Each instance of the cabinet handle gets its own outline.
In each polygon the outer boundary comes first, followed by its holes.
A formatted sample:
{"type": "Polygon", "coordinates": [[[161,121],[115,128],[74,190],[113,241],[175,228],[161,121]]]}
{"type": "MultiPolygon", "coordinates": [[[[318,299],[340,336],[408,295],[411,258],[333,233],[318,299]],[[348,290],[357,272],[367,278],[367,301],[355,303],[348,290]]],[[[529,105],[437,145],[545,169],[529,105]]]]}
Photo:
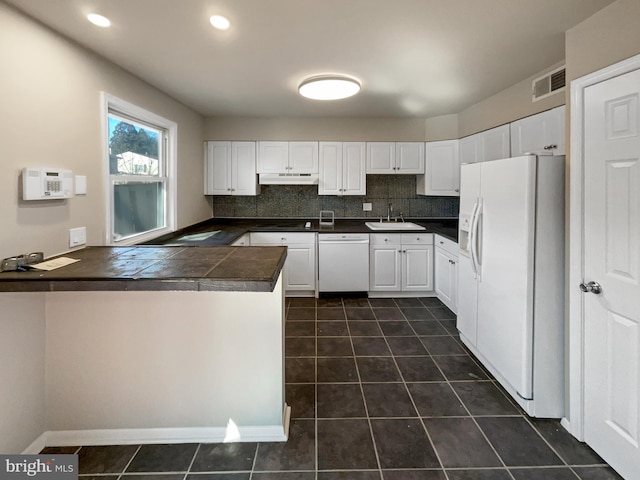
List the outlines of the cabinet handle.
{"type": "Polygon", "coordinates": [[[459,192],[459,188],[458,190],[457,188],[453,191],[458,192],[459,192]]]}
{"type": "Polygon", "coordinates": [[[555,144],[550,144],[552,145],[548,145],[543,148],[546,150],[550,150],[557,149],[557,145],[555,144]]]}

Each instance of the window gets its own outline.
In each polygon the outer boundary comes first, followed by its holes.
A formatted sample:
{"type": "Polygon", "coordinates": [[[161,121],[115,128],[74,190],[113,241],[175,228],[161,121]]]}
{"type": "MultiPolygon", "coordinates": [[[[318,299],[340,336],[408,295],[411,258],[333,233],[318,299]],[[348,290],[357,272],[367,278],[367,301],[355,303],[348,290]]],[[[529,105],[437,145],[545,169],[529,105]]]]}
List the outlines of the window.
{"type": "Polygon", "coordinates": [[[105,160],[108,180],[107,195],[107,244],[131,244],[146,240],[174,230],[176,124],[150,112],[117,98],[104,94],[106,118],[105,160]]]}

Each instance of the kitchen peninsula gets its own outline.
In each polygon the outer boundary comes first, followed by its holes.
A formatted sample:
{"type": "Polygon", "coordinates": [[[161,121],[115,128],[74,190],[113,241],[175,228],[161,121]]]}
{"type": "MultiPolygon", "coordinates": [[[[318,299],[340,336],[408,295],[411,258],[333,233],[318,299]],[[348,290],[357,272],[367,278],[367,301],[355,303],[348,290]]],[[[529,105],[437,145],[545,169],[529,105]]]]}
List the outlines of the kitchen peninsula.
{"type": "MultiPolygon", "coordinates": [[[[32,345],[41,347],[42,351],[22,352],[30,358],[42,358],[32,373],[43,384],[32,387],[42,398],[43,412],[26,412],[32,416],[43,416],[42,425],[24,453],[35,453],[46,445],[89,445],[94,444],[246,441],[286,441],[289,411],[284,399],[284,295],[281,271],[287,255],[285,247],[152,247],[89,247],[66,255],[80,261],[53,271],[4,272],[0,274],[0,305],[3,311],[2,322],[9,325],[38,311],[41,318],[32,345]]],[[[19,378],[22,366],[17,359],[1,366],[3,378],[19,378]]]]}

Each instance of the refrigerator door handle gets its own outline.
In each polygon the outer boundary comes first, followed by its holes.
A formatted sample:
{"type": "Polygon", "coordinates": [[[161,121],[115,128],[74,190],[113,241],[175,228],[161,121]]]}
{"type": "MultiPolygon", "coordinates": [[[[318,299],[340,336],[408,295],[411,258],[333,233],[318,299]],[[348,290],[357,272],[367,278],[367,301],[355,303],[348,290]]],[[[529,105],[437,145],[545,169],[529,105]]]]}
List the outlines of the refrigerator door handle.
{"type": "Polygon", "coordinates": [[[474,236],[474,228],[473,228],[477,212],[479,205],[479,199],[476,199],[472,211],[470,221],[470,226],[468,235],[467,240],[467,251],[469,254],[471,262],[471,266],[474,278],[477,278],[477,268],[473,250],[474,236]]]}
{"type": "Polygon", "coordinates": [[[471,255],[473,267],[475,272],[479,277],[481,273],[480,271],[481,265],[478,253],[478,236],[480,220],[480,217],[482,213],[482,199],[479,199],[475,213],[472,223],[470,233],[470,237],[472,238],[471,245],[471,255]]]}

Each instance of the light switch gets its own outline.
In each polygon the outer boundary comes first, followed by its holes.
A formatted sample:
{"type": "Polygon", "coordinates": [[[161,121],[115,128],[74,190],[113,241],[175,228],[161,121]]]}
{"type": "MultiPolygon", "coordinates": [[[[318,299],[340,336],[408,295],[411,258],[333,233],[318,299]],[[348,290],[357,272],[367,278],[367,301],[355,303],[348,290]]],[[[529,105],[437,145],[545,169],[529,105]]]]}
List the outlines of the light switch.
{"type": "Polygon", "coordinates": [[[363,211],[372,211],[372,203],[363,203],[363,211]]]}
{"type": "Polygon", "coordinates": [[[69,247],[77,247],[86,244],[86,227],[80,227],[74,228],[69,230],[69,247]]]}
{"type": "Polygon", "coordinates": [[[75,178],[75,194],[78,195],[86,195],[87,193],[87,177],[85,176],[76,175],[75,178]]]}

